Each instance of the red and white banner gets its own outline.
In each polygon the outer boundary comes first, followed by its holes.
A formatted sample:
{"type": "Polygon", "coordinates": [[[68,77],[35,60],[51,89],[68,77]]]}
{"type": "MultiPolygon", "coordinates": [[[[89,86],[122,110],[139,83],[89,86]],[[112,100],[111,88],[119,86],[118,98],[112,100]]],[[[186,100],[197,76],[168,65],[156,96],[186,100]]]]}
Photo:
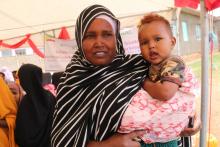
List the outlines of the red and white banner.
{"type": "Polygon", "coordinates": [[[35,44],[30,38],[31,34],[27,34],[25,38],[24,38],[20,41],[16,43],[11,45],[3,42],[4,41],[0,40],[0,48],[1,46],[12,49],[16,49],[23,45],[23,44],[27,42],[30,46],[34,52],[35,53],[42,58],[44,58],[44,53],[39,50],[35,44]]]}
{"type": "MultiPolygon", "coordinates": [[[[175,0],[175,6],[178,7],[188,7],[192,8],[197,9],[200,2],[200,0],[175,0]]],[[[205,0],[205,5],[207,10],[210,11],[215,9],[219,7],[220,7],[220,0],[205,0]]]]}
{"type": "Polygon", "coordinates": [[[60,71],[64,71],[68,63],[70,62],[71,58],[75,51],[77,47],[75,40],[67,40],[52,38],[48,39],[47,40],[45,43],[45,69],[47,72],[60,71]]]}
{"type": "Polygon", "coordinates": [[[120,31],[122,39],[124,48],[125,50],[125,54],[138,54],[140,53],[140,49],[139,45],[138,38],[137,28],[135,27],[130,27],[132,28],[128,28],[121,30],[121,33],[120,31]]]}

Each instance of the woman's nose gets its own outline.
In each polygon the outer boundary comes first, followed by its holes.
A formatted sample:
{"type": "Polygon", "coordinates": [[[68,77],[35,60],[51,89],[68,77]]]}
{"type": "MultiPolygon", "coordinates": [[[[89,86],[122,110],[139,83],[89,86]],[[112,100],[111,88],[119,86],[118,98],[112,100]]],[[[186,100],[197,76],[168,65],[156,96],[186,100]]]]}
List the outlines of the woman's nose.
{"type": "Polygon", "coordinates": [[[104,45],[103,44],[103,38],[101,36],[97,36],[95,40],[95,44],[98,46],[104,45]]]}

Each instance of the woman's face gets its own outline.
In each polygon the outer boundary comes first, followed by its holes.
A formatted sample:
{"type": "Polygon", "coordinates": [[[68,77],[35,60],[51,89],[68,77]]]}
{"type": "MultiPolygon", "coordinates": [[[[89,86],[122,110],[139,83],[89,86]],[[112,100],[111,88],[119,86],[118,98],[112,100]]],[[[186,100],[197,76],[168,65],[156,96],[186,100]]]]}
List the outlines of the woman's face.
{"type": "Polygon", "coordinates": [[[5,76],[4,73],[0,72],[0,77],[4,78],[2,79],[5,80],[5,76]]]}
{"type": "Polygon", "coordinates": [[[20,90],[18,85],[15,83],[8,83],[8,86],[14,96],[15,99],[17,104],[19,104],[19,103],[21,99],[21,90],[20,90]]]}
{"type": "Polygon", "coordinates": [[[112,62],[116,54],[116,38],[111,25],[105,20],[100,18],[96,18],[90,25],[88,28],[88,29],[83,38],[82,46],[85,56],[85,58],[93,64],[99,66],[106,65],[112,62]]]}

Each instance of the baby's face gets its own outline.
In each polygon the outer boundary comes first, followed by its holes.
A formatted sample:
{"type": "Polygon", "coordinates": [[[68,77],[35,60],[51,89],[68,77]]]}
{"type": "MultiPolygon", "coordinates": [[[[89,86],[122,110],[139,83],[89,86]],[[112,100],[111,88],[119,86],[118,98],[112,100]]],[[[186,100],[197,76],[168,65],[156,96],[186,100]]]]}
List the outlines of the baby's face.
{"type": "Polygon", "coordinates": [[[151,63],[151,64],[156,65],[160,63],[165,59],[170,56],[172,50],[175,45],[176,41],[174,37],[172,37],[172,36],[164,22],[160,21],[152,21],[152,22],[142,25],[139,29],[139,35],[138,33],[140,47],[143,58],[151,63]]]}

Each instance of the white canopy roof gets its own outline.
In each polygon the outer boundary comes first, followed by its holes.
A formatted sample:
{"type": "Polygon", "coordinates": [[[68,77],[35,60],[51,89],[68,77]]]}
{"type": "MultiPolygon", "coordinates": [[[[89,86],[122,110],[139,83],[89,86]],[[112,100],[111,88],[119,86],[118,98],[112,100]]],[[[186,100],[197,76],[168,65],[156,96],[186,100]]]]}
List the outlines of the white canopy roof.
{"type": "Polygon", "coordinates": [[[0,40],[3,40],[20,36],[30,33],[35,33],[59,28],[63,26],[70,26],[75,24],[75,21],[80,12],[86,7],[93,4],[100,4],[105,6],[111,10],[117,17],[127,16],[140,13],[144,13],[152,11],[156,11],[168,9],[174,5],[174,0],[0,0],[0,40]]]}

